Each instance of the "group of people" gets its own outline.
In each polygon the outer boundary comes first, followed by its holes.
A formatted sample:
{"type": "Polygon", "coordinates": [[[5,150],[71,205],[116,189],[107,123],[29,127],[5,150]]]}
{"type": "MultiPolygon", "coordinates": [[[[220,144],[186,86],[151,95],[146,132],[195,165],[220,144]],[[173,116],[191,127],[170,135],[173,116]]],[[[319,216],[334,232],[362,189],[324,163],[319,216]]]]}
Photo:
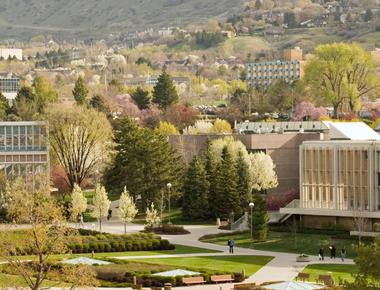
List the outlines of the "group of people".
{"type": "MultiPolygon", "coordinates": [[[[329,247],[330,253],[330,257],[331,259],[335,259],[336,257],[337,249],[335,245],[334,244],[330,246],[329,247]]],[[[325,248],[321,247],[318,252],[318,256],[320,261],[323,261],[325,256],[324,249],[325,248]]],[[[345,247],[343,247],[340,252],[341,259],[343,262],[346,257],[347,253],[347,252],[345,247]]]]}

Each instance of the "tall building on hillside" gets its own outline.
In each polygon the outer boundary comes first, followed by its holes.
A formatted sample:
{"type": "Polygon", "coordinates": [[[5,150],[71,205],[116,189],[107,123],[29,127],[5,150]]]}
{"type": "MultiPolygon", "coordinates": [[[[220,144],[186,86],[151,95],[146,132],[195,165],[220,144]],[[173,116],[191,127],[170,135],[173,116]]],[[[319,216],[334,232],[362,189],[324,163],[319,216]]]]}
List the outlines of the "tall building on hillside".
{"type": "Polygon", "coordinates": [[[31,121],[22,121],[18,122],[0,122],[0,171],[8,178],[14,178],[20,176],[24,178],[28,182],[33,182],[35,177],[39,175],[49,175],[49,153],[47,124],[43,122],[31,121]]]}
{"type": "Polygon", "coordinates": [[[12,103],[14,99],[15,99],[20,88],[20,79],[14,75],[10,74],[6,75],[0,75],[0,92],[7,98],[10,103],[12,103]]]}
{"type": "Polygon", "coordinates": [[[358,122],[356,123],[330,123],[330,130],[331,140],[321,141],[305,141],[300,147],[300,165],[299,169],[300,181],[300,199],[294,201],[286,207],[281,209],[280,213],[299,216],[304,226],[309,227],[324,227],[339,224],[351,229],[355,229],[355,221],[359,219],[368,219],[367,230],[371,232],[374,223],[380,222],[380,136],[365,124],[358,122]]]}
{"type": "Polygon", "coordinates": [[[284,55],[285,60],[269,61],[264,62],[252,63],[246,65],[246,79],[248,88],[255,88],[259,87],[266,88],[270,85],[277,80],[284,80],[288,83],[291,83],[303,77],[303,51],[297,47],[293,49],[285,50],[284,55]]]}

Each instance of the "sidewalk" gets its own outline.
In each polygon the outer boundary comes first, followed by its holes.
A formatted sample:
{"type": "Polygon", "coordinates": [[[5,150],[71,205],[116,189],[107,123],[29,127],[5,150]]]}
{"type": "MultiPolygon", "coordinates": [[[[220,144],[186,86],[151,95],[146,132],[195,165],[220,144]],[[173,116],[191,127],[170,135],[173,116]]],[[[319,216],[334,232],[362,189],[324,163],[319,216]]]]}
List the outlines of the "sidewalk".
{"type": "MultiPolygon", "coordinates": [[[[320,261],[317,256],[311,256],[311,261],[304,263],[296,262],[297,254],[276,252],[264,251],[235,247],[235,255],[257,255],[272,256],[274,259],[267,264],[254,274],[244,281],[247,283],[253,283],[260,284],[264,282],[275,281],[292,281],[307,265],[324,263],[327,264],[342,264],[340,259],[320,261]]],[[[207,234],[214,234],[226,231],[218,230],[216,226],[185,226],[191,233],[187,235],[162,235],[162,238],[167,239],[172,243],[175,244],[221,251],[220,253],[189,254],[173,255],[144,256],[132,257],[115,257],[121,259],[134,259],[175,258],[201,256],[216,256],[229,255],[227,246],[212,244],[199,241],[199,238],[207,234]]],[[[217,285],[201,285],[186,287],[177,287],[174,289],[202,289],[209,290],[231,289],[231,284],[219,284],[217,285]]],[[[105,231],[111,230],[114,234],[122,229],[120,222],[118,228],[115,223],[111,223],[110,227],[107,225],[103,226],[105,231]]],[[[353,260],[346,259],[344,264],[354,264],[353,260]]],[[[137,229],[133,226],[128,228],[137,229]]]]}

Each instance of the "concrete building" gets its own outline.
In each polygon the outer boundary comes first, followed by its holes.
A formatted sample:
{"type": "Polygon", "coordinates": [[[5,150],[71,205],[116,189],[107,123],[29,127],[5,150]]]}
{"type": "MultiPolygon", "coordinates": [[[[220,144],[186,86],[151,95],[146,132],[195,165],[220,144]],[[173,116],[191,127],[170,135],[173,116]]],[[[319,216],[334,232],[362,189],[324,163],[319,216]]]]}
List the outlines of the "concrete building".
{"type": "MultiPolygon", "coordinates": [[[[252,153],[262,151],[270,155],[276,167],[275,169],[279,183],[278,187],[270,191],[269,194],[282,194],[292,190],[298,191],[299,187],[299,147],[304,141],[313,140],[322,140],[328,132],[328,127],[322,122],[244,122],[236,125],[236,129],[240,133],[231,135],[237,140],[240,140],[246,147],[248,151],[252,153]]],[[[193,156],[198,154],[206,148],[208,141],[224,137],[227,135],[205,134],[203,135],[188,135],[170,136],[169,141],[183,157],[189,163],[193,156]]]]}
{"type": "Polygon", "coordinates": [[[274,82],[278,80],[284,80],[288,83],[291,83],[302,78],[303,76],[303,51],[297,47],[293,49],[285,50],[284,54],[285,60],[281,60],[261,62],[248,64],[246,66],[246,76],[247,86],[255,88],[258,87],[263,87],[265,88],[269,86],[274,82]]]}
{"type": "Polygon", "coordinates": [[[40,175],[38,174],[49,176],[49,160],[48,137],[47,125],[44,122],[28,121],[19,122],[0,122],[0,171],[8,178],[14,178],[20,176],[24,178],[29,182],[34,181],[35,176],[40,175]]]}
{"type": "Polygon", "coordinates": [[[14,58],[14,57],[18,59],[19,60],[23,60],[23,53],[22,49],[6,48],[0,48],[0,58],[6,59],[10,58],[14,58]]]}
{"type": "Polygon", "coordinates": [[[12,103],[14,99],[15,99],[20,88],[20,79],[12,74],[7,74],[9,75],[0,75],[0,92],[7,98],[10,103],[12,103]]]}
{"type": "Polygon", "coordinates": [[[380,220],[380,136],[365,124],[359,122],[355,123],[330,123],[330,140],[320,141],[306,141],[300,147],[300,165],[299,169],[300,183],[300,199],[295,201],[279,211],[284,214],[300,216],[303,225],[307,227],[325,227],[331,225],[339,224],[351,229],[355,229],[355,221],[359,219],[368,219],[367,230],[372,230],[372,225],[380,220]]]}

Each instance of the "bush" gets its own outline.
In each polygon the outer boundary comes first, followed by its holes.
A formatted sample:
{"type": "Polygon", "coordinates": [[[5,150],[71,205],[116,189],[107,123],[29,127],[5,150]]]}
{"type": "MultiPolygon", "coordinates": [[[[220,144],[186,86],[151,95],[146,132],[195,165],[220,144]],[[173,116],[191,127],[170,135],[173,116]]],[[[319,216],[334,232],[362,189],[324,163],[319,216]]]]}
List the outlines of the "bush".
{"type": "Polygon", "coordinates": [[[183,226],[178,226],[166,224],[164,224],[157,227],[145,227],[145,232],[149,232],[158,234],[177,235],[189,234],[190,232],[186,230],[185,230],[183,226]]]}
{"type": "Polygon", "coordinates": [[[374,226],[374,231],[376,232],[380,232],[380,224],[379,223],[375,223],[374,226]]]}

